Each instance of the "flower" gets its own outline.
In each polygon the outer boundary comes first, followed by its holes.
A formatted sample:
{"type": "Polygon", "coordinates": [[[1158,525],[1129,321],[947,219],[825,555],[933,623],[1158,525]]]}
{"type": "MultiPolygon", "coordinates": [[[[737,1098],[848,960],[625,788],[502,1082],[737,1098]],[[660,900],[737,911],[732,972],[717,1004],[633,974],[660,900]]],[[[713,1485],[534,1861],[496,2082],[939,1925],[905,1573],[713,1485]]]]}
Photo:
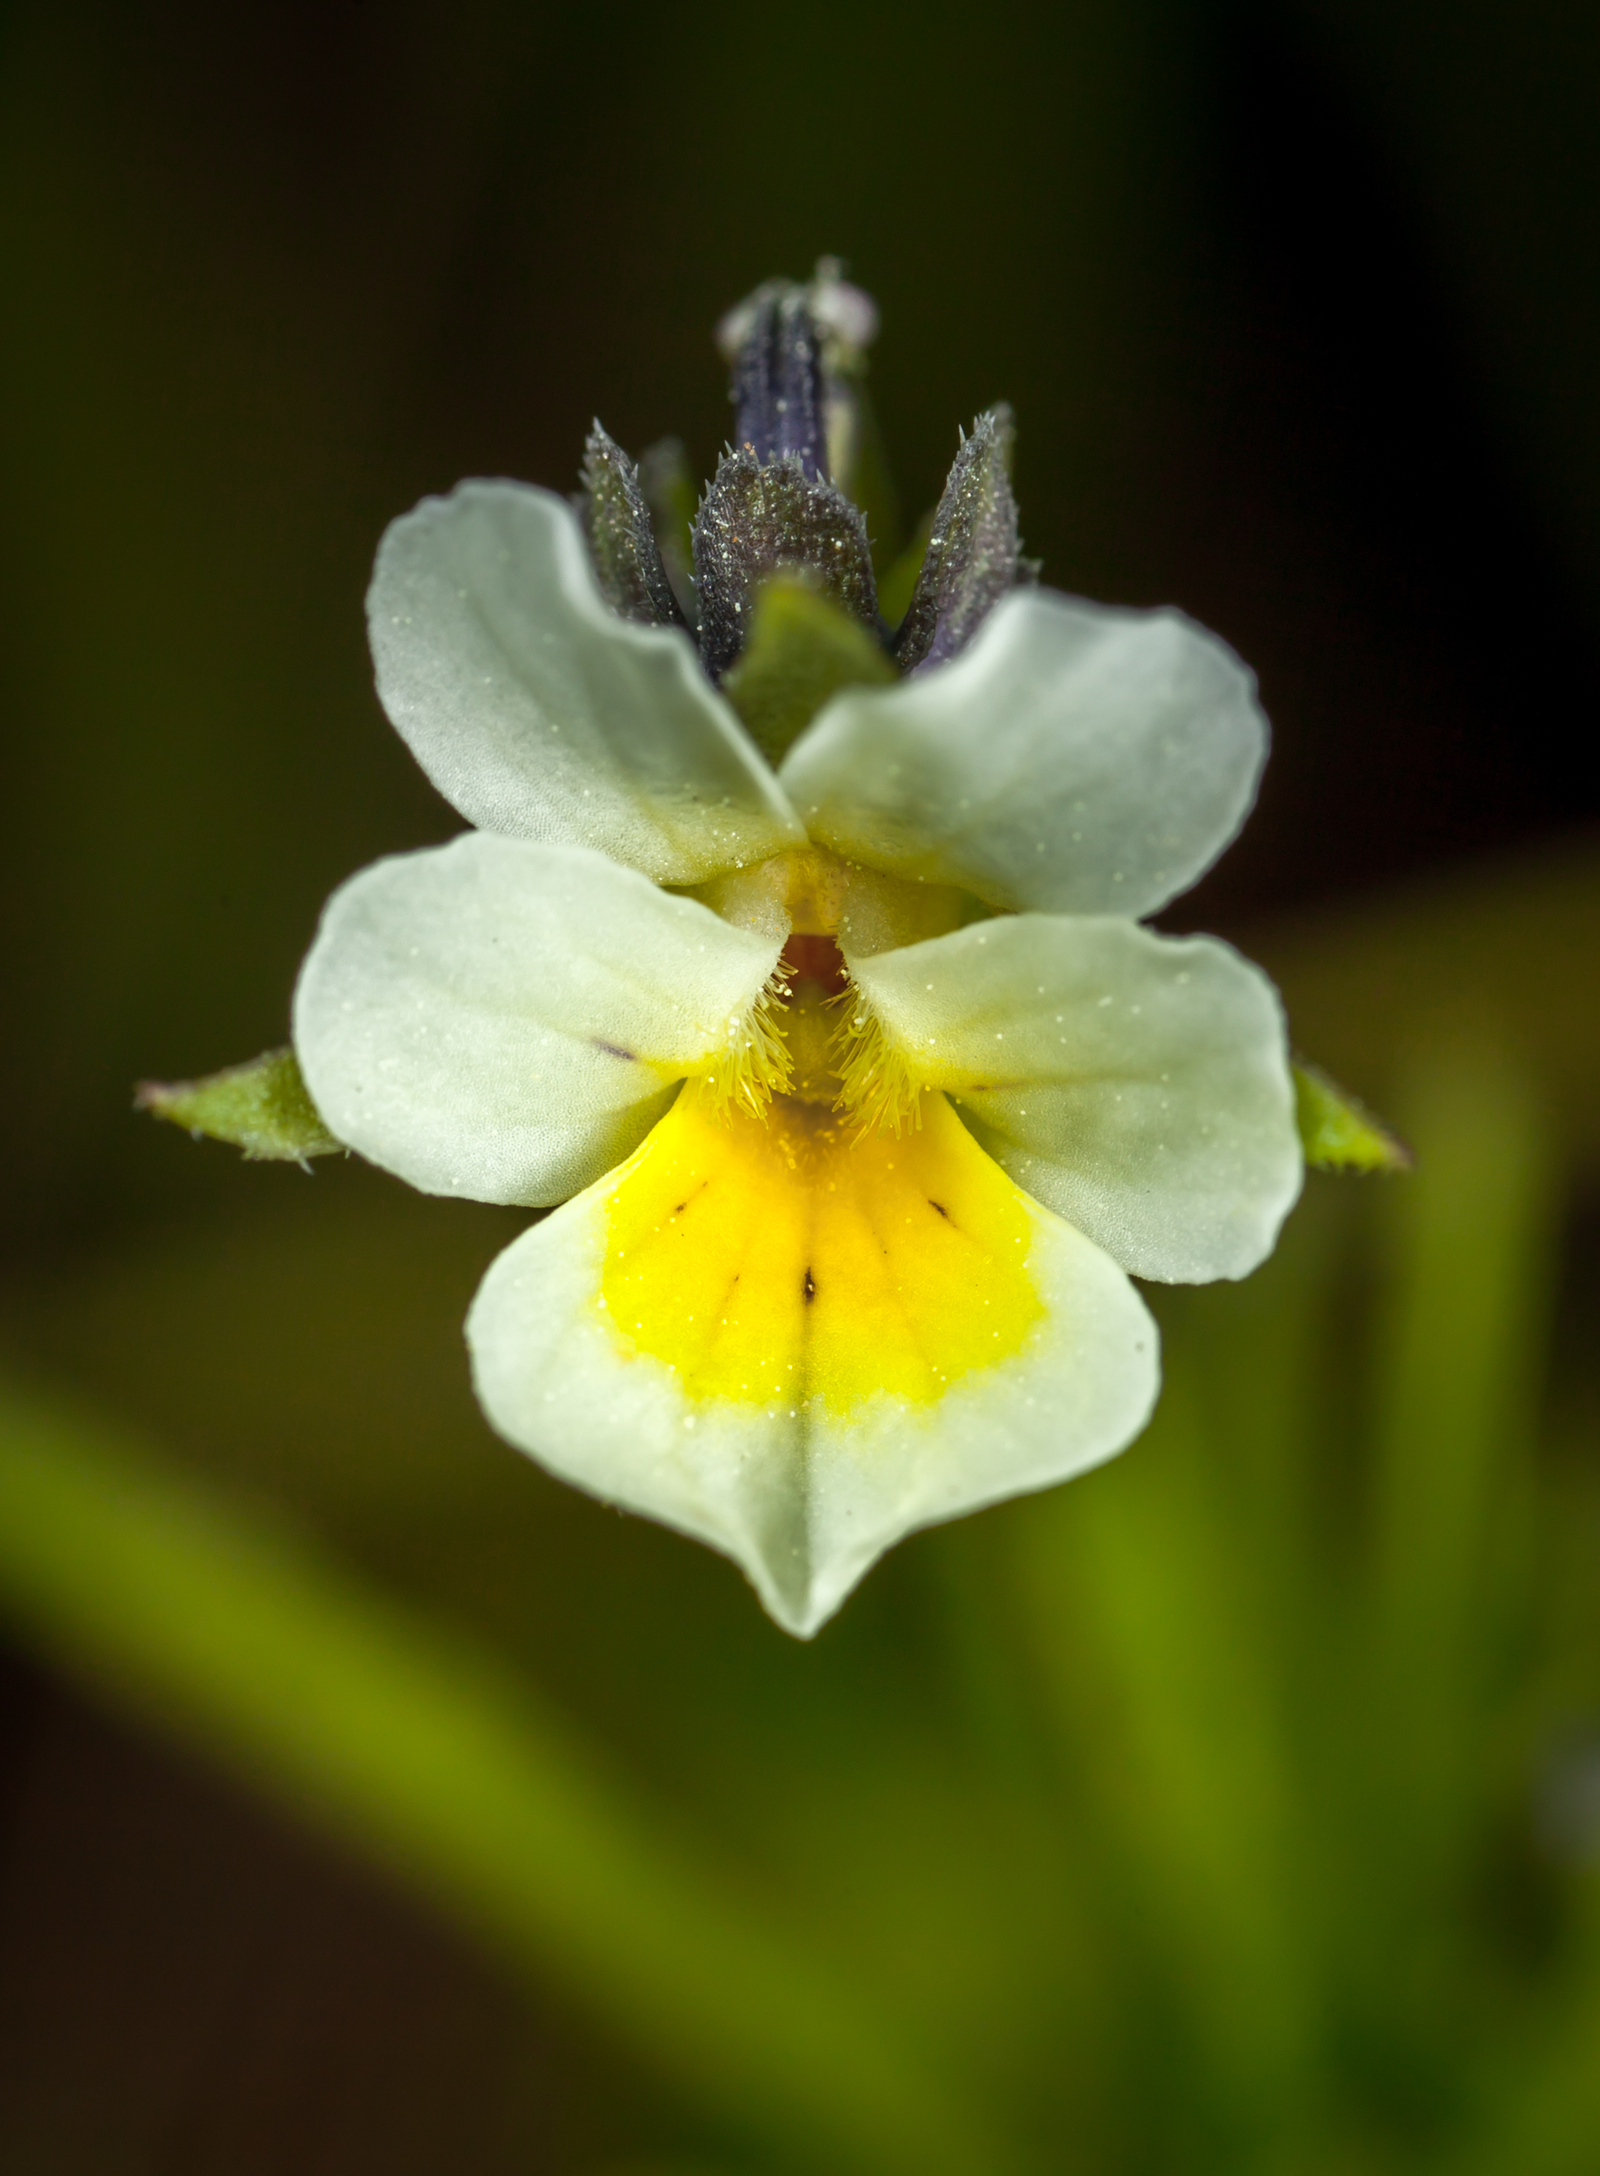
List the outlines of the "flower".
{"type": "Polygon", "coordinates": [[[494,1428],[557,1475],[718,1547],[742,1566],[780,1626],[814,1632],[885,1549],[910,1530],[1073,1475],[1121,1450],[1145,1424],[1158,1388],[1158,1335],[1132,1281],[1242,1277],[1268,1254],[1302,1176],[1282,1013],[1267,978],[1218,940],[1160,936],[1140,925],[1215,859],[1251,806],[1267,740],[1249,673],[1223,644],[1174,611],[1113,611],[1020,583],[1003,412],[982,420],[959,457],[888,675],[861,516],[830,476],[826,442],[854,421],[846,336],[830,332],[821,292],[774,286],[756,295],[733,330],[739,434],[699,512],[697,657],[630,462],[596,429],[582,508],[520,483],[470,482],[395,522],[381,546],[368,606],[379,690],[388,714],[440,791],[476,828],[445,846],[379,861],[333,895],[295,994],[294,1043],[316,1105],[338,1139],[427,1192],[553,1208],[490,1266],[466,1323],[477,1393],[494,1428]],[[757,672],[767,603],[784,597],[867,658],[797,731],[767,701],[760,748],[729,698],[757,672]]]}

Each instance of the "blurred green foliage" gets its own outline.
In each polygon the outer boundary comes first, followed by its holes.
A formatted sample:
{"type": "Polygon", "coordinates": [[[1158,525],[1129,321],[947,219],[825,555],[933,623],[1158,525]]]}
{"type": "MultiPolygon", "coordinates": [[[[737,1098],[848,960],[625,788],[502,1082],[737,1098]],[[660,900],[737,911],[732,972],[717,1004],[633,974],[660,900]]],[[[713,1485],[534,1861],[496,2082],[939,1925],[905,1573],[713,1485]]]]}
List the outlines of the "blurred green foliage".
{"type": "MultiPolygon", "coordinates": [[[[726,1565],[557,1488],[489,1439],[469,1409],[451,1305],[516,1218],[408,1197],[355,1165],[324,1167],[209,1244],[193,1232],[37,1288],[12,1314],[36,1376],[55,1360],[166,1443],[35,1393],[0,1406],[0,1581],[9,1614],[48,1652],[374,1853],[541,1986],[552,1985],[680,2096],[708,2166],[732,2170],[1337,2172],[1434,2170],[1582,2176],[1600,2144],[1600,1842],[1586,1782],[1600,1707],[1600,1492],[1593,1352],[1551,1347],[1561,1210],[1593,1132],[1552,1071],[1493,1031],[1493,953],[1461,932],[1504,925],[1490,893],[1388,916],[1394,947],[1454,929],[1451,1004],[1361,1079],[1395,1109],[1419,1155],[1405,1179],[1316,1178],[1273,1263],[1242,1286],[1159,1293],[1168,1384],[1149,1435],[1102,1473],[906,1544],[810,1650],[771,1631],[726,1565]]],[[[1335,1017],[1331,939],[1302,970],[1308,1010],[1342,1067],[1357,1037],[1335,1017]]],[[[1353,990],[1377,948],[1366,930],[1341,955],[1353,990]]],[[[1578,873],[1545,884],[1570,911],[1578,873]]]]}

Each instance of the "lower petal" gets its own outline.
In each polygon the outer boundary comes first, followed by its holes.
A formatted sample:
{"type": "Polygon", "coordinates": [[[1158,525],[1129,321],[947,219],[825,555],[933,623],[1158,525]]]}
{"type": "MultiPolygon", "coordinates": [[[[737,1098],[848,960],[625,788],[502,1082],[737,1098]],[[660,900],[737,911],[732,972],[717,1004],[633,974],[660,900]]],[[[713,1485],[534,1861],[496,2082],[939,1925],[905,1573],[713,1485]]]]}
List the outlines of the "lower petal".
{"type": "Polygon", "coordinates": [[[1158,1383],[1157,1334],[1137,1292],[1105,1253],[1013,1185],[937,1096],[926,1097],[919,1131],[861,1136],[821,1107],[780,1101],[766,1119],[718,1116],[691,1086],[625,1165],[523,1236],[491,1266],[467,1322],[479,1395],[495,1428],[565,1479],[704,1540],[740,1562],[778,1623],[806,1636],[828,1619],[873,1561],[906,1532],[1071,1476],[1119,1451],[1146,1421],[1158,1383]]]}

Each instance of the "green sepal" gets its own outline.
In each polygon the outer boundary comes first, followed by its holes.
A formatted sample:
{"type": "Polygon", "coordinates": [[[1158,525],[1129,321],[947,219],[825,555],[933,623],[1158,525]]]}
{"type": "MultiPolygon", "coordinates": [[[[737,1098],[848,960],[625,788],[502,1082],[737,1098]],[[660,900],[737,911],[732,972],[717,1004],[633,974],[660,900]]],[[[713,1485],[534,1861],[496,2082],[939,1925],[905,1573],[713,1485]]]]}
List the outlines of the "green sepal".
{"type": "Polygon", "coordinates": [[[306,1162],[309,1158],[341,1150],[344,1146],[327,1128],[311,1098],[292,1047],[281,1048],[192,1082],[141,1082],[136,1093],[136,1107],[187,1130],[195,1137],[207,1136],[240,1147],[246,1159],[306,1162]]]}
{"type": "Polygon", "coordinates": [[[1009,475],[1016,428],[1008,404],[1000,403],[977,418],[970,435],[964,435],[935,514],[927,549],[908,608],[895,637],[895,655],[902,673],[938,664],[964,649],[993,607],[1022,574],[1016,503],[1009,475]]]}
{"type": "Polygon", "coordinates": [[[807,474],[800,454],[781,454],[765,464],[743,443],[725,455],[699,506],[693,539],[702,664],[720,685],[750,643],[759,587],[777,573],[792,573],[805,579],[871,633],[880,626],[870,545],[862,513],[829,480],[807,474]]]}
{"type": "Polygon", "coordinates": [[[1367,1172],[1408,1170],[1413,1162],[1412,1152],[1356,1100],[1316,1067],[1296,1061],[1292,1066],[1296,1094],[1297,1120],[1306,1163],[1313,1168],[1367,1172]]]}
{"type": "Polygon", "coordinates": [[[596,420],[586,442],[581,491],[576,501],[589,543],[592,562],[602,594],[618,616],[641,625],[682,625],[682,616],[667,574],[636,466],[596,420]]]}
{"type": "Polygon", "coordinates": [[[881,577],[898,555],[900,533],[899,503],[883,439],[865,382],[865,355],[852,354],[829,373],[825,406],[829,467],[834,482],[861,511],[866,521],[875,572],[881,577]]]}
{"type": "Polygon", "coordinates": [[[752,610],[749,633],[740,656],[723,681],[722,690],[767,759],[776,765],[821,706],[844,686],[893,682],[897,677],[893,663],[865,627],[800,574],[783,571],[760,584],[752,610]]]}
{"type": "Polygon", "coordinates": [[[681,440],[668,436],[645,448],[638,461],[638,481],[651,514],[664,567],[680,607],[691,626],[698,622],[692,570],[692,532],[700,494],[681,440]]]}
{"type": "Polygon", "coordinates": [[[907,546],[881,576],[879,586],[879,607],[886,624],[896,630],[905,617],[916,589],[933,531],[936,509],[929,509],[922,519],[907,546]]]}

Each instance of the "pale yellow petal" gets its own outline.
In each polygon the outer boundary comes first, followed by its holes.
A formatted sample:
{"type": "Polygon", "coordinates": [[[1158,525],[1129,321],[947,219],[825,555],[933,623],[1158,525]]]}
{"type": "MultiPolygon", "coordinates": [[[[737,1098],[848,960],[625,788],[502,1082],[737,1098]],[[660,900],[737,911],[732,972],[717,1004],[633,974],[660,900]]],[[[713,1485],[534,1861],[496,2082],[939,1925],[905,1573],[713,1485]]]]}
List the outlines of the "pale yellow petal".
{"type": "Polygon", "coordinates": [[[468,1322],[479,1394],[496,1428],[567,1480],[705,1540],[740,1562],[778,1623],[804,1636],[826,1621],[873,1561],[905,1532],[1062,1479],[1113,1454],[1142,1427],[1157,1389],[1157,1334],[1136,1292],[1106,1255],[1010,1182],[937,1096],[925,1099],[922,1128],[902,1139],[856,1133],[817,1106],[778,1103],[767,1120],[717,1118],[691,1087],[625,1166],[516,1242],[490,1269],[468,1322]]]}

